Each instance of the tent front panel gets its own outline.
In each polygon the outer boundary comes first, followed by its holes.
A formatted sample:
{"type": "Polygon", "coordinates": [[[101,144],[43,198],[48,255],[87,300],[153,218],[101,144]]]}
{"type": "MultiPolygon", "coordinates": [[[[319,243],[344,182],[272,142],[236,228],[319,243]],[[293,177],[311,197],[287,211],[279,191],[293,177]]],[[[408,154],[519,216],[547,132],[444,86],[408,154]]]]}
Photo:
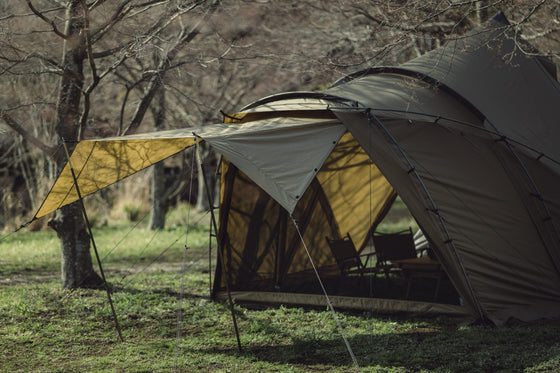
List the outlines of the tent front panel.
{"type": "Polygon", "coordinates": [[[396,194],[393,188],[350,133],[348,132],[341,139],[319,172],[317,177],[330,206],[337,226],[337,230],[343,236],[349,233],[358,249],[362,249],[370,237],[369,230],[370,226],[374,231],[393,201],[396,194]]]}
{"type": "MultiPolygon", "coordinates": [[[[287,211],[283,209],[265,192],[234,166],[226,162],[223,176],[219,239],[222,247],[232,290],[249,290],[302,292],[306,291],[320,292],[320,287],[307,254],[306,247],[321,276],[339,279],[339,270],[325,238],[338,238],[350,233],[357,246],[368,238],[370,225],[386,212],[383,206],[394,199],[394,190],[371,162],[352,135],[347,133],[339,142],[294,210],[293,215],[305,243],[305,247],[287,211]]],[[[216,289],[225,287],[225,279],[218,276],[221,282],[216,289]]]]}
{"type": "MultiPolygon", "coordinates": [[[[259,290],[274,291],[289,288],[293,291],[303,291],[309,284],[309,278],[314,279],[310,262],[307,257],[298,233],[288,213],[264,191],[233,165],[226,163],[224,177],[228,180],[223,184],[224,188],[220,214],[220,227],[219,238],[231,290],[259,290]]],[[[305,238],[309,240],[309,249],[312,256],[324,273],[337,273],[334,259],[324,251],[324,236],[332,236],[331,226],[319,200],[323,197],[318,183],[314,182],[302,198],[294,213],[300,230],[305,238]]],[[[221,282],[215,284],[215,291],[225,288],[225,279],[221,275],[216,276],[221,282]]],[[[314,287],[316,282],[311,281],[314,287]]]]}
{"type": "Polygon", "coordinates": [[[538,304],[560,303],[559,275],[535,224],[543,223],[533,221],[513,181],[503,165],[503,160],[496,156],[496,148],[505,146],[485,133],[468,127],[458,129],[443,122],[431,123],[392,119],[380,119],[387,131],[379,125],[372,125],[366,113],[338,112],[338,116],[360,142],[402,198],[426,233],[436,245],[436,253],[466,303],[475,313],[501,323],[514,314],[513,310],[522,307],[534,310],[524,318],[533,319],[540,317],[538,304]]]}

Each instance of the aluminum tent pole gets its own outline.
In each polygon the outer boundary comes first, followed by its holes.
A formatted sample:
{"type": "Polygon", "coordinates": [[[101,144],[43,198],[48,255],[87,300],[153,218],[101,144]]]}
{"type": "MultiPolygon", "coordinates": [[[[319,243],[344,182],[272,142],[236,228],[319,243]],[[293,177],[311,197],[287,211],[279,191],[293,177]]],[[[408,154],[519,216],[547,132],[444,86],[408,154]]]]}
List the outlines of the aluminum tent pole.
{"type": "MultiPolygon", "coordinates": [[[[237,322],[229,284],[229,278],[228,278],[219,240],[217,240],[217,247],[218,259],[221,264],[221,269],[225,280],[226,290],[228,298],[228,301],[233,323],[237,341],[238,349],[241,353],[242,349],[237,322]]],[[[198,158],[201,166],[202,176],[210,208],[211,218],[211,224],[217,236],[218,229],[213,209],[214,205],[214,200],[207,181],[205,168],[201,157],[198,139],[202,140],[200,137],[193,133],[196,139],[195,144],[198,158]]]]}
{"type": "Polygon", "coordinates": [[[84,220],[87,227],[90,238],[94,251],[104,285],[107,295],[110,306],[118,335],[121,342],[125,341],[122,336],[121,330],[116,313],[112,300],[111,293],[108,285],[106,279],[94,238],[91,227],[80,190],[78,185],[77,178],[74,171],[73,167],[71,163],[70,156],[68,149],[66,145],[66,142],[63,138],[63,146],[68,160],[68,164],[70,169],[76,191],[78,195],[78,200],[80,204],[84,220]]]}

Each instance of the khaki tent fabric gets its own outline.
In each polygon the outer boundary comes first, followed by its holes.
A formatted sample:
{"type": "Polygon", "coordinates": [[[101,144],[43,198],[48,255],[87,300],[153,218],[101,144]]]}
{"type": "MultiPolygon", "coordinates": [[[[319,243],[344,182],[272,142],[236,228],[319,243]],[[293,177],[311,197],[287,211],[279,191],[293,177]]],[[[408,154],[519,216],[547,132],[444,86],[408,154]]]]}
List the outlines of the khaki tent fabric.
{"type": "Polygon", "coordinates": [[[453,89],[480,110],[490,122],[503,134],[544,153],[556,160],[560,160],[560,148],[556,140],[560,135],[560,127],[557,120],[560,116],[560,104],[558,106],[559,86],[554,76],[549,73],[538,58],[529,58],[514,44],[518,43],[530,52],[532,48],[521,40],[515,40],[512,35],[503,35],[503,27],[506,20],[501,16],[491,21],[485,27],[493,32],[474,33],[468,38],[459,39],[404,64],[402,68],[425,74],[453,89]]]}
{"type": "Polygon", "coordinates": [[[236,165],[287,210],[291,212],[346,129],[337,119],[329,119],[325,120],[287,117],[281,117],[265,120],[259,120],[238,125],[226,125],[209,130],[204,127],[196,132],[215,149],[236,165]]]}
{"type": "MultiPolygon", "coordinates": [[[[302,243],[305,242],[316,266],[324,276],[338,277],[336,262],[326,244],[325,237],[338,238],[349,233],[361,243],[368,238],[369,228],[379,223],[388,205],[395,197],[394,189],[374,165],[351,133],[346,133],[337,144],[296,206],[293,213],[303,237],[303,242],[291,221],[290,213],[246,175],[228,162],[224,163],[220,220],[220,241],[226,249],[226,267],[230,277],[230,288],[273,291],[280,289],[304,290],[312,278],[313,287],[318,286],[311,266],[302,243]]],[[[225,278],[219,277],[215,283],[216,291],[225,286],[225,278]]]]}
{"type": "MultiPolygon", "coordinates": [[[[407,164],[394,143],[383,139],[386,135],[383,130],[376,130],[375,142],[363,145],[386,177],[390,180],[413,214],[438,249],[437,254],[472,313],[491,318],[497,323],[505,322],[501,315],[506,308],[521,308],[523,303],[539,309],[535,302],[547,304],[553,299],[560,300],[559,276],[555,266],[542,244],[540,235],[502,164],[502,160],[496,157],[494,140],[481,136],[478,130],[468,134],[465,129],[457,131],[431,123],[415,122],[413,130],[408,123],[397,120],[382,121],[405,153],[414,160],[413,165],[420,175],[420,180],[409,173],[411,165],[407,164]],[[435,212],[436,207],[444,220],[444,226],[435,212]],[[437,153],[429,144],[438,143],[437,153]],[[421,179],[429,194],[419,184],[421,179]]],[[[341,119],[358,138],[368,137],[367,119],[364,114],[340,113],[341,119]]],[[[533,318],[529,310],[523,318],[533,318]]],[[[510,155],[509,162],[516,162],[510,155]]]]}
{"type": "MultiPolygon", "coordinates": [[[[556,101],[560,102],[558,84],[536,59],[516,54],[511,65],[504,61],[504,51],[513,44],[501,34],[484,32],[498,27],[497,20],[474,32],[472,37],[461,40],[459,46],[449,45],[397,68],[372,69],[345,79],[323,92],[327,101],[332,101],[325,109],[335,114],[372,160],[375,168],[403,199],[434,247],[435,254],[441,262],[471,315],[501,324],[511,317],[527,320],[560,315],[559,237],[560,217],[560,179],[558,149],[560,139],[556,101]]],[[[343,205],[354,196],[346,184],[373,179],[372,174],[358,172],[330,190],[319,171],[317,184],[330,192],[326,196],[332,213],[340,200],[343,205]]],[[[248,106],[250,113],[260,108],[295,107],[302,99],[302,108],[318,95],[302,92],[299,98],[296,94],[279,94],[277,103],[269,97],[248,106]]],[[[347,226],[345,220],[354,217],[373,221],[384,214],[364,216],[349,202],[346,213],[330,220],[330,236],[345,235],[347,226]]],[[[315,251],[322,237],[308,236],[308,228],[314,223],[312,209],[302,208],[303,199],[294,209],[294,216],[304,223],[304,238],[315,251]]],[[[223,225],[227,254],[236,244],[226,240],[227,233],[248,225],[241,221],[223,225]]],[[[317,251],[312,254],[326,276],[329,260],[317,251]]],[[[289,291],[294,289],[281,282],[272,282],[268,291],[289,291]]],[[[361,242],[368,231],[362,227],[353,231],[353,238],[361,242]]],[[[228,267],[234,274],[255,262],[242,261],[244,268],[228,267]]],[[[233,281],[235,291],[247,290],[244,285],[233,281]]],[[[329,231],[312,226],[315,233],[322,236],[329,231]]],[[[247,237],[261,229],[254,223],[247,237]]],[[[298,266],[300,283],[306,268],[298,266]]],[[[277,111],[278,116],[294,115],[287,111],[277,111]]],[[[245,211],[246,216],[253,216],[250,209],[245,211]]],[[[254,277],[253,286],[260,281],[254,277]]]]}

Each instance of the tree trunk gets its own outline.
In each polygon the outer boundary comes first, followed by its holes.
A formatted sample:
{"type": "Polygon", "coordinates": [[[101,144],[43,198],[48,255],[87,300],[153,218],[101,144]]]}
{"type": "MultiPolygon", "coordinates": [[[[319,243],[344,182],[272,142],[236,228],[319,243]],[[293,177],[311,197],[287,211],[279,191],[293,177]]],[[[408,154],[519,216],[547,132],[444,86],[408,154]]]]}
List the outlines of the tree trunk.
{"type": "Polygon", "coordinates": [[[151,230],[163,229],[165,225],[165,220],[167,209],[167,202],[165,184],[164,164],[163,161],[153,165],[152,183],[151,187],[152,209],[149,226],[151,230]]]}
{"type": "Polygon", "coordinates": [[[103,287],[103,281],[93,269],[90,251],[90,238],[84,223],[79,203],[74,203],[62,208],[62,213],[55,219],[50,220],[49,224],[56,232],[61,241],[61,251],[62,255],[61,266],[61,273],[62,287],[67,289],[82,288],[99,288],[103,287]]]}
{"type": "MultiPolygon", "coordinates": [[[[68,4],[67,17],[65,32],[67,36],[64,43],[63,66],[57,108],[57,115],[56,130],[59,144],[70,140],[69,147],[73,148],[72,143],[79,140],[80,104],[84,84],[83,63],[87,56],[85,35],[84,9],[86,5],[84,0],[70,0],[68,4]]],[[[90,238],[86,230],[79,201],[59,210],[56,217],[48,223],[56,232],[61,241],[62,256],[61,277],[63,288],[70,288],[99,286],[101,279],[93,270],[90,251],[90,238]]],[[[63,168],[67,160],[64,149],[60,149],[56,156],[56,163],[59,171],[63,168]]]]}
{"type": "MultiPolygon", "coordinates": [[[[151,191],[152,209],[149,226],[151,230],[163,229],[165,225],[166,214],[168,206],[168,193],[165,187],[166,182],[164,168],[164,162],[162,161],[153,165],[151,191]]],[[[165,118],[165,112],[166,108],[165,103],[165,94],[164,87],[159,85],[155,94],[156,96],[152,103],[152,113],[154,117],[154,126],[157,131],[163,129],[165,118]]]]}

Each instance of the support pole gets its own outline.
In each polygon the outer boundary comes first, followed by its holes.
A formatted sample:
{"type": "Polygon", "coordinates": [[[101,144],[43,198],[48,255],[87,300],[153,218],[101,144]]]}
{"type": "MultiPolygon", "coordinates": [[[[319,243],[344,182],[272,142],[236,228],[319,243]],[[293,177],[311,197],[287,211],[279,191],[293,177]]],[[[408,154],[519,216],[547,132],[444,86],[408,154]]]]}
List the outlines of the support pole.
{"type": "MultiPolygon", "coordinates": [[[[221,264],[221,268],[225,282],[228,301],[234,327],[239,352],[243,351],[242,350],[237,322],[235,314],[233,302],[229,285],[229,279],[227,275],[226,269],[219,241],[217,239],[217,247],[218,259],[221,264]]],[[[203,179],[205,189],[210,207],[211,219],[211,224],[217,236],[218,229],[213,209],[214,205],[213,197],[207,181],[205,168],[201,158],[199,146],[199,142],[200,137],[193,133],[196,139],[195,146],[201,167],[202,175],[200,175],[203,179]]]]}
{"type": "Polygon", "coordinates": [[[76,191],[78,195],[78,199],[81,207],[84,220],[87,227],[92,245],[93,246],[96,258],[104,285],[112,313],[116,328],[118,333],[119,339],[122,343],[124,340],[121,331],[117,316],[113,304],[109,287],[106,280],[102,265],[95,242],[91,227],[83,201],[74,170],[70,160],[70,155],[67,148],[65,140],[63,138],[63,145],[67,158],[76,191]]]}

